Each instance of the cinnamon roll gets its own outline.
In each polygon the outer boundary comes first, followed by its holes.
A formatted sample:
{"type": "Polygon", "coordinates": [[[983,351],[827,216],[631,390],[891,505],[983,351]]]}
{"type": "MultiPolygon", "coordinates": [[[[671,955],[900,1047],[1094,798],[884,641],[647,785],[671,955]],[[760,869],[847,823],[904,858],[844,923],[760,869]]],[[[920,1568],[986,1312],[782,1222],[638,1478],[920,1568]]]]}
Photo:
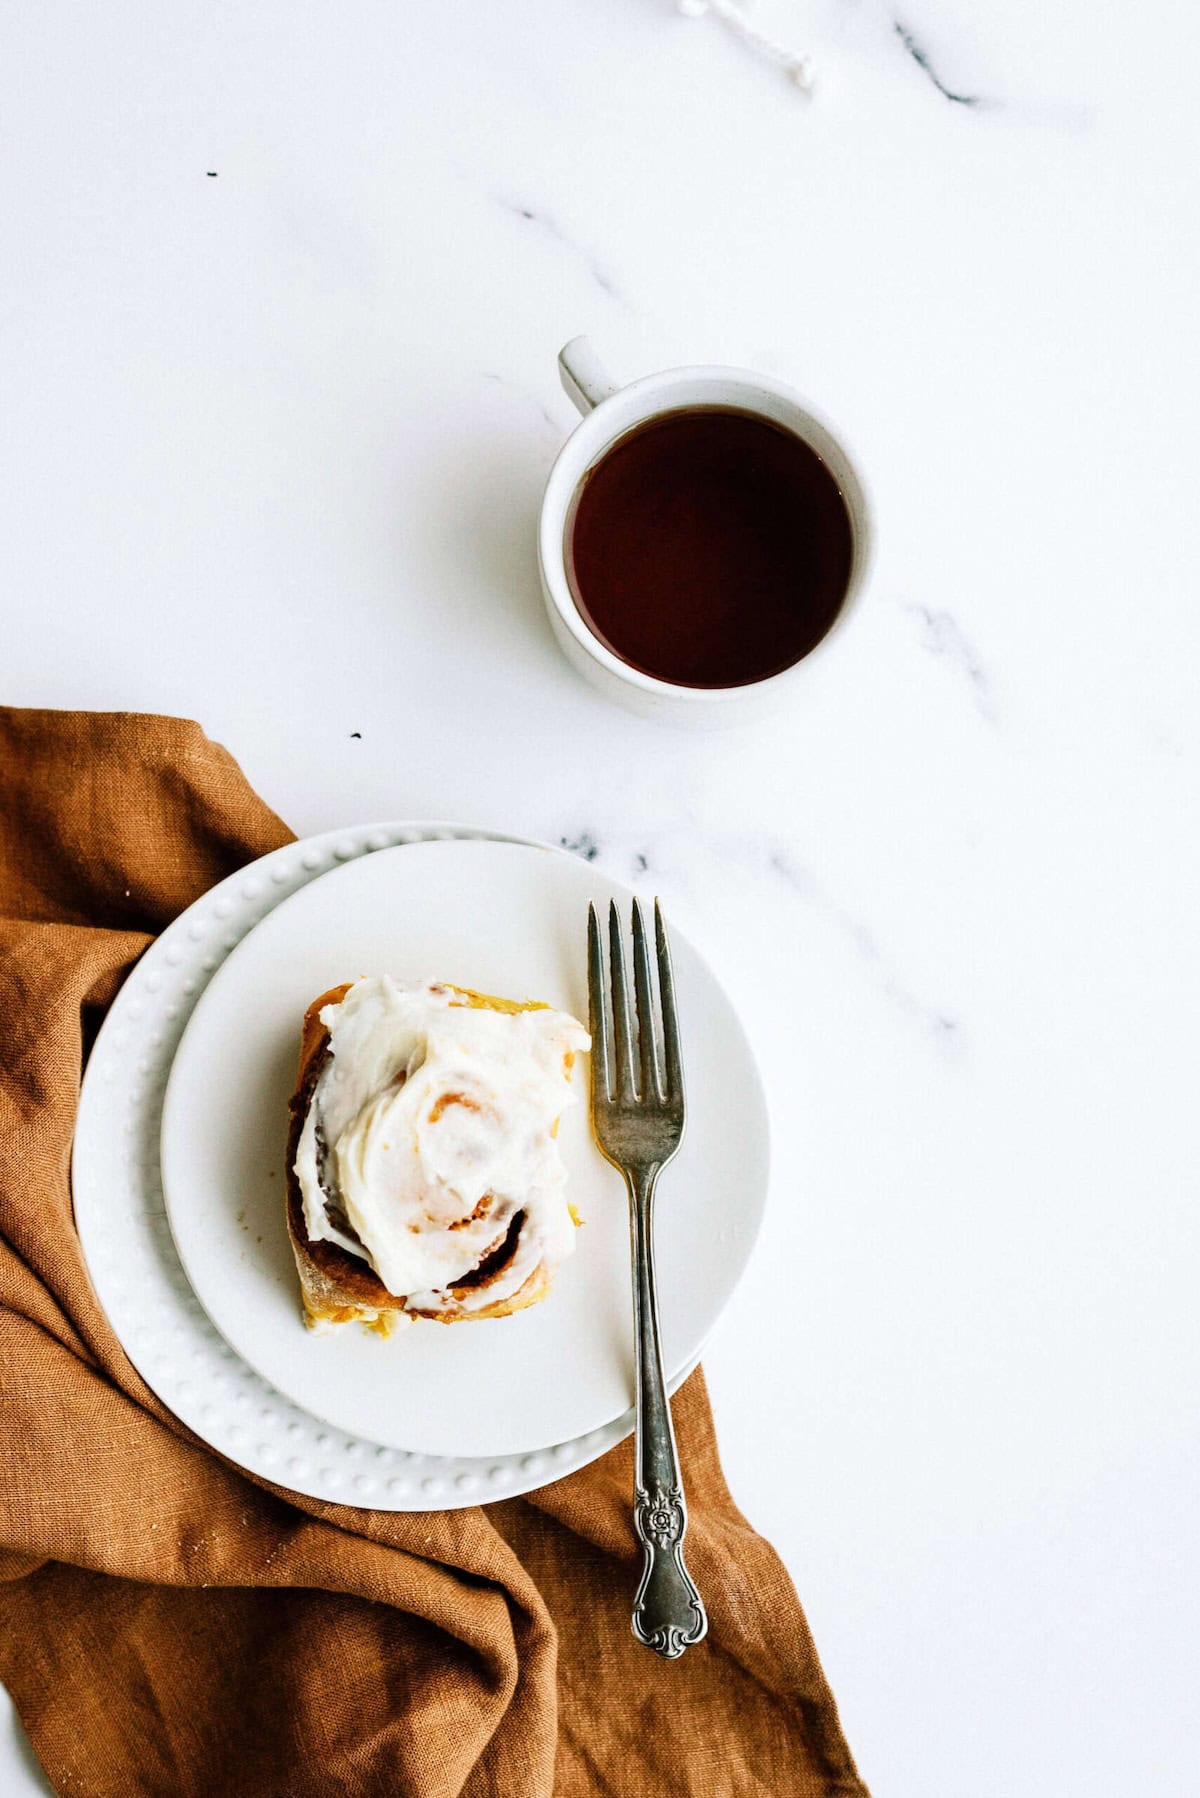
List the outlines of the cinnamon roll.
{"type": "Polygon", "coordinates": [[[560,1113],[572,1100],[570,1081],[576,1054],[590,1045],[587,1033],[574,1018],[540,1003],[507,1000],[438,982],[407,986],[382,975],[334,988],[313,1002],[304,1017],[298,1084],[292,1100],[287,1162],[287,1218],[307,1320],[316,1329],[357,1321],[385,1333],[420,1316],[447,1323],[505,1316],[545,1298],[557,1268],[573,1250],[576,1215],[565,1199],[566,1174],[556,1140],[560,1113]]]}

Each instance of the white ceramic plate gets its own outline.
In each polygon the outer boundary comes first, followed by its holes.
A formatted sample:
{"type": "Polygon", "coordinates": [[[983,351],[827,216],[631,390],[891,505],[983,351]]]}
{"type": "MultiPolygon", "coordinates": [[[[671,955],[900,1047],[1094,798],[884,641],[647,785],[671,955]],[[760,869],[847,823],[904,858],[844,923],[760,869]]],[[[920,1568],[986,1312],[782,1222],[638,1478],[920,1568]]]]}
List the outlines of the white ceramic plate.
{"type": "MultiPolygon", "coordinates": [[[[621,1180],[594,1148],[586,1116],[586,1061],[577,1070],[579,1103],[565,1112],[560,1137],[573,1200],[587,1221],[548,1301],[510,1318],[452,1327],[422,1322],[388,1341],[354,1327],[319,1336],[304,1328],[284,1213],[283,1152],[302,1014],[317,993],[364,972],[388,971],[403,979],[437,978],[517,997],[536,997],[586,1016],[584,937],[588,899],[628,906],[631,894],[573,856],[523,845],[474,840],[419,844],[358,859],[308,885],[268,914],[229,957],[198,1003],[175,1056],[162,1117],[162,1171],[170,1227],[194,1290],[229,1344],[277,1390],[336,1427],[381,1443],[434,1455],[480,1457],[526,1453],[593,1432],[623,1416],[633,1398],[627,1215],[621,1180]]],[[[656,1214],[665,1368],[674,1381],[693,1360],[745,1267],[761,1219],[767,1177],[767,1124],[762,1090],[751,1054],[729,1000],[686,939],[672,932],[690,1110],[683,1150],[663,1176],[656,1214]]]]}
{"type": "Polygon", "coordinates": [[[513,840],[453,823],[392,821],[330,831],[283,847],[228,877],[184,912],[145,952],[124,982],[93,1045],[82,1085],[72,1160],[72,1185],[76,1225],[97,1296],[131,1364],[157,1395],[198,1437],[229,1460],[283,1487],[326,1500],[393,1512],[453,1509],[525,1493],[588,1465],[633,1431],[633,1411],[601,1429],[522,1456],[438,1457],[384,1445],[325,1424],[270,1385],[229,1346],[196,1299],[176,1251],[164,1209],[160,1171],[160,1128],[163,1097],[176,1046],[199,997],[230,952],[277,904],[330,869],[381,850],[431,840],[513,840]]]}

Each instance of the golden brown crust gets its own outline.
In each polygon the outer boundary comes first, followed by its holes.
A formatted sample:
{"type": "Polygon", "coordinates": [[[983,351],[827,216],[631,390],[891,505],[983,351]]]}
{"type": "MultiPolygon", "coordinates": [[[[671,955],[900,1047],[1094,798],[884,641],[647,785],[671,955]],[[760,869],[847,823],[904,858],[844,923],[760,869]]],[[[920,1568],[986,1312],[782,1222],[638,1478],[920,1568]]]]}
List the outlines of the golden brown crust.
{"type": "MultiPolygon", "coordinates": [[[[295,1172],[296,1155],[312,1097],[329,1045],[329,1033],[319,1014],[327,1006],[341,1003],[351,986],[348,982],[328,990],[309,1005],[303,1021],[297,1086],[291,1100],[286,1172],[288,1228],[299,1277],[307,1322],[315,1326],[361,1321],[387,1334],[400,1317],[422,1316],[446,1323],[481,1320],[509,1315],[542,1300],[550,1290],[551,1274],[543,1261],[514,1294],[483,1307],[434,1312],[409,1310],[403,1297],[391,1294],[368,1263],[334,1242],[308,1239],[301,1191],[295,1172]]],[[[512,1013],[530,1009],[546,1009],[540,1002],[506,1000],[460,988],[453,988],[467,1004],[512,1013]]],[[[503,1264],[470,1284],[473,1292],[495,1280],[503,1270],[503,1264]]],[[[568,1056],[567,1074],[574,1056],[568,1056]]]]}

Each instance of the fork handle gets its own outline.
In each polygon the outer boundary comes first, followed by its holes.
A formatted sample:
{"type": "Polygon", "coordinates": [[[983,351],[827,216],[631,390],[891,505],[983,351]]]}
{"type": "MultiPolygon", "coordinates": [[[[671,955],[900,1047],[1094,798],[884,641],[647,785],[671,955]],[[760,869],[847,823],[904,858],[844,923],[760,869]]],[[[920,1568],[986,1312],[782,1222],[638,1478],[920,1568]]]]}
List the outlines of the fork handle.
{"type": "Polygon", "coordinates": [[[634,1525],[644,1549],[644,1566],[633,1609],[632,1626],[635,1637],[666,1659],[674,1659],[706,1635],[708,1623],[705,1607],[685,1565],[683,1547],[687,1526],[687,1513],[662,1362],[653,1248],[653,1201],[658,1169],[627,1171],[631,1215],[637,1403],[636,1414],[634,1525]]]}

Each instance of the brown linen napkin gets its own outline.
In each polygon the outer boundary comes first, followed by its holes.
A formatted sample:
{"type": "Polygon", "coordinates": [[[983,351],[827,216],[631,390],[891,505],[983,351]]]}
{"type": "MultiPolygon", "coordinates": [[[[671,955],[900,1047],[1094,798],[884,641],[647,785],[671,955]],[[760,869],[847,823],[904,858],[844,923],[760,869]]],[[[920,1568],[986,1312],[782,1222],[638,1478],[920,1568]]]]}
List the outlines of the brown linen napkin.
{"type": "Polygon", "coordinates": [[[628,1616],[638,1557],[630,1519],[631,1445],[527,1498],[454,1513],[406,1516],[354,1509],[288,1494],[237,1470],[194,1439],[155,1398],[127,1361],[92,1292],[72,1220],[68,1163],[82,1061],[104,1008],[154,934],[216,881],[292,836],[250,789],[233,760],[193,724],[168,718],[0,710],[0,1587],[0,1670],[56,1790],[86,1798],[246,1798],[412,1794],[419,1798],[547,1798],[551,1795],[864,1795],[793,1587],[773,1551],[740,1517],[723,1482],[702,1375],[694,1374],[674,1402],[692,1513],[688,1560],[710,1608],[710,1638],[671,1665],[634,1642],[628,1616]]]}

